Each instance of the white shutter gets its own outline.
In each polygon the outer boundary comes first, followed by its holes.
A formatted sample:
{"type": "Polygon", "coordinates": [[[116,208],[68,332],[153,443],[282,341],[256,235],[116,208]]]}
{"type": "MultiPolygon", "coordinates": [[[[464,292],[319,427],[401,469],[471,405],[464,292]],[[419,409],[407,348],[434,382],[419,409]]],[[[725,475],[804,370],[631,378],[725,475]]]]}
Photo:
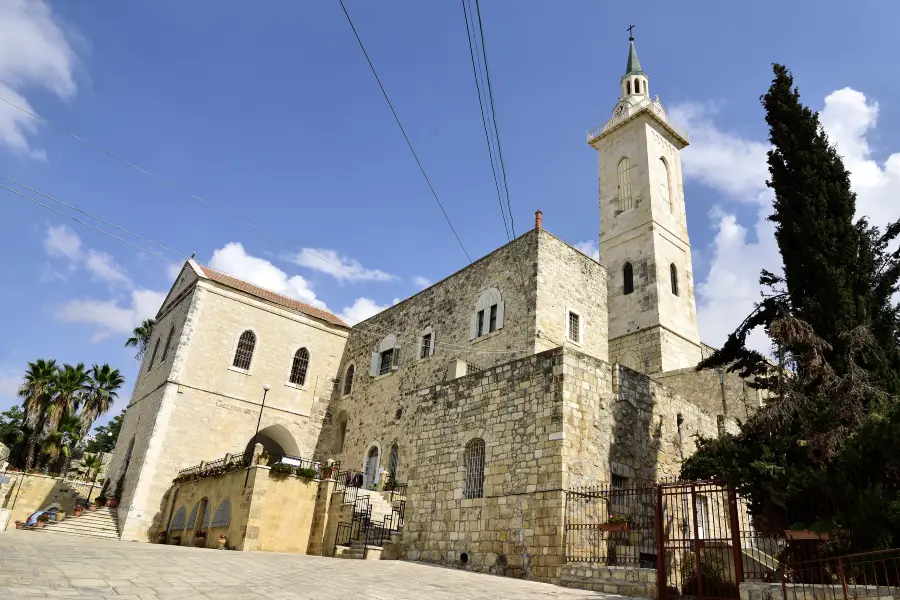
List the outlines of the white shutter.
{"type": "Polygon", "coordinates": [[[380,356],[378,352],[373,352],[371,356],[370,372],[370,376],[374,377],[378,375],[380,356]]]}
{"type": "Polygon", "coordinates": [[[428,356],[433,356],[435,352],[436,346],[436,333],[432,331],[431,340],[431,345],[428,354],[428,356]]]}
{"type": "Polygon", "coordinates": [[[398,370],[400,365],[400,355],[401,347],[402,346],[398,345],[393,348],[391,370],[398,370]]]}
{"type": "Polygon", "coordinates": [[[496,329],[498,330],[503,327],[504,319],[504,303],[502,300],[497,303],[497,308],[496,329]]]}
{"type": "Polygon", "coordinates": [[[477,336],[477,312],[473,312],[470,316],[470,322],[469,341],[474,340],[477,336]]]}

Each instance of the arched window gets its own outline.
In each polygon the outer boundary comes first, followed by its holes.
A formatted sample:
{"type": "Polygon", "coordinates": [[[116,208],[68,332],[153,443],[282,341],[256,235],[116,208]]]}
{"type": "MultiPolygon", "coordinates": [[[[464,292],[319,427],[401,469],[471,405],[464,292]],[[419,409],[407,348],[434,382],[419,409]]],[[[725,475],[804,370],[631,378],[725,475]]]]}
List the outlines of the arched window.
{"type": "Polygon", "coordinates": [[[305,384],[309,361],[309,352],[305,347],[301,347],[294,355],[289,382],[301,386],[305,384]]]}
{"type": "Polygon", "coordinates": [[[199,502],[195,503],[187,520],[187,526],[192,529],[196,528],[196,519],[198,511],[200,504],[199,502]]]}
{"type": "Polygon", "coordinates": [[[668,166],[664,158],[660,158],[660,179],[661,177],[660,187],[661,197],[670,213],[674,213],[674,208],[670,197],[669,176],[669,171],[668,166]]]}
{"type": "Polygon", "coordinates": [[[348,419],[347,411],[341,411],[338,416],[337,423],[337,431],[334,440],[334,453],[340,453],[343,451],[348,419]]]}
{"type": "Polygon", "coordinates": [[[160,342],[160,338],[157,338],[154,347],[151,357],[151,359],[148,364],[147,371],[148,372],[151,370],[156,358],[160,342]]]}
{"type": "Polygon", "coordinates": [[[670,276],[671,288],[672,294],[677,296],[679,295],[678,282],[678,275],[677,268],[673,262],[670,266],[670,276]]]}
{"type": "Polygon", "coordinates": [[[212,518],[211,527],[226,527],[230,525],[231,507],[229,500],[226,499],[221,502],[212,518]]]}
{"type": "Polygon", "coordinates": [[[633,273],[633,268],[631,263],[625,263],[623,270],[623,286],[625,295],[631,294],[634,290],[633,273]]]}
{"type": "Polygon", "coordinates": [[[632,196],[630,173],[630,158],[624,157],[619,161],[617,170],[618,178],[618,188],[619,208],[623,211],[632,208],[631,204],[632,196]]]}
{"type": "Polygon", "coordinates": [[[629,96],[631,93],[631,82],[630,80],[626,82],[626,92],[629,96]]]}
{"type": "Polygon", "coordinates": [[[343,386],[343,395],[348,395],[352,392],[353,380],[355,367],[352,363],[347,369],[344,379],[343,386]]]}
{"type": "Polygon", "coordinates": [[[181,505],[175,513],[170,524],[169,531],[179,531],[185,529],[185,522],[186,514],[185,507],[181,505]]]}
{"type": "Polygon", "coordinates": [[[240,369],[249,370],[256,342],[256,336],[252,331],[248,330],[241,334],[234,357],[233,366],[240,369]]]}
{"type": "Polygon", "coordinates": [[[639,94],[640,92],[640,80],[635,78],[634,83],[634,88],[635,94],[639,94]]]}
{"type": "Polygon", "coordinates": [[[167,337],[166,343],[163,349],[163,353],[159,363],[164,363],[166,360],[168,352],[175,330],[174,323],[170,329],[169,333],[167,337]]]}
{"type": "Polygon", "coordinates": [[[483,497],[484,472],[485,460],[485,443],[483,439],[479,438],[475,438],[468,443],[465,449],[464,458],[466,473],[464,496],[467,499],[483,497]]]}
{"type": "Polygon", "coordinates": [[[395,443],[391,448],[389,462],[389,472],[392,480],[395,480],[399,463],[399,446],[395,443]]]}

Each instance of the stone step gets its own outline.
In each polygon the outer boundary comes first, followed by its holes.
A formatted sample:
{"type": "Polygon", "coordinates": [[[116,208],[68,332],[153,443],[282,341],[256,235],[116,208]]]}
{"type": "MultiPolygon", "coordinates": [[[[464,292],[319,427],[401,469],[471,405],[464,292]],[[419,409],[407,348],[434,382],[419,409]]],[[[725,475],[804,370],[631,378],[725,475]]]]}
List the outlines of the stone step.
{"type": "Polygon", "coordinates": [[[104,539],[119,539],[119,535],[117,531],[110,532],[79,530],[61,530],[49,529],[47,527],[34,529],[32,531],[48,534],[77,536],[104,539]]]}

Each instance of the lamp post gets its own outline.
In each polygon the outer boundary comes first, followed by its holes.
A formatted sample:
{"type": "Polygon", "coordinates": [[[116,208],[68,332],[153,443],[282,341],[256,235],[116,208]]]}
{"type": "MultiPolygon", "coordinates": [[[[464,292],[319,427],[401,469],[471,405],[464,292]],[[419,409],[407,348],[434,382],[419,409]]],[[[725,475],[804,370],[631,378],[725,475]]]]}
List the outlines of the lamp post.
{"type": "MultiPolygon", "coordinates": [[[[264,392],[261,405],[256,430],[251,445],[251,457],[257,442],[258,434],[267,394],[271,387],[269,384],[264,384],[263,388],[264,392]]],[[[248,465],[244,487],[246,488],[249,477],[250,467],[252,465],[248,465]]]]}

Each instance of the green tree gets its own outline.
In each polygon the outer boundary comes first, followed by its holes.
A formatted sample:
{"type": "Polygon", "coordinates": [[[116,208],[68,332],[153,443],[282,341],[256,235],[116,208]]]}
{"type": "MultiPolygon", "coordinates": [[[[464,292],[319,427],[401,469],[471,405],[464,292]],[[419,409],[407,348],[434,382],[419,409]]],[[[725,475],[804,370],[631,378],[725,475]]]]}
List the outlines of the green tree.
{"type": "Polygon", "coordinates": [[[88,480],[92,480],[102,466],[102,461],[99,455],[95,453],[85,452],[85,453],[81,460],[76,463],[73,469],[88,480]]]}
{"type": "Polygon", "coordinates": [[[124,408],[121,413],[112,419],[105,425],[98,426],[94,431],[93,438],[89,441],[85,447],[85,452],[97,453],[104,452],[113,452],[119,435],[124,417],[125,412],[124,408]]]}
{"type": "Polygon", "coordinates": [[[865,217],[854,222],[857,201],[850,185],[849,174],[835,148],[830,143],[815,113],[801,103],[790,72],[778,63],[773,68],[775,75],[767,94],[762,97],[772,148],[768,154],[770,180],[766,183],[774,191],[773,214],[768,218],[776,224],[775,235],[783,262],[783,276],[763,270],[760,282],[771,290],[748,317],[728,338],[722,348],[700,364],[698,369],[726,367],[754,380],[757,386],[766,388],[773,386],[771,363],[760,353],[745,347],[748,334],[757,327],[768,329],[776,319],[789,315],[807,322],[828,345],[824,358],[840,373],[849,373],[845,333],[863,325],[873,332],[875,344],[870,352],[854,355],[874,377],[874,381],[892,391],[900,391],[897,308],[890,299],[900,280],[900,259],[886,249],[900,232],[900,223],[889,224],[884,233],[869,225],[865,217]]]}
{"type": "Polygon", "coordinates": [[[97,418],[108,411],[113,400],[117,397],[119,389],[125,382],[118,369],[112,369],[108,363],[101,366],[95,364],[91,368],[86,388],[82,396],[82,404],[80,416],[83,435],[86,435],[97,418]]]}
{"type": "Polygon", "coordinates": [[[25,414],[20,406],[14,405],[4,412],[0,414],[0,443],[2,443],[14,451],[26,440],[25,414]]]}
{"type": "Polygon", "coordinates": [[[125,347],[137,347],[137,352],[135,358],[140,361],[148,348],[155,324],[155,319],[148,319],[143,321],[140,325],[133,330],[133,335],[125,343],[125,347]]]}
{"type": "Polygon", "coordinates": [[[17,395],[22,399],[25,416],[25,425],[30,431],[24,469],[30,469],[34,462],[37,445],[43,434],[46,424],[46,412],[54,393],[54,388],[58,371],[55,360],[39,359],[29,364],[17,395]]]}
{"type": "Polygon", "coordinates": [[[64,415],[55,429],[47,433],[42,442],[41,447],[42,453],[47,456],[48,460],[45,464],[45,469],[48,469],[62,457],[63,461],[60,471],[63,475],[68,472],[68,466],[77,447],[83,438],[81,422],[78,416],[70,412],[64,415]]]}

